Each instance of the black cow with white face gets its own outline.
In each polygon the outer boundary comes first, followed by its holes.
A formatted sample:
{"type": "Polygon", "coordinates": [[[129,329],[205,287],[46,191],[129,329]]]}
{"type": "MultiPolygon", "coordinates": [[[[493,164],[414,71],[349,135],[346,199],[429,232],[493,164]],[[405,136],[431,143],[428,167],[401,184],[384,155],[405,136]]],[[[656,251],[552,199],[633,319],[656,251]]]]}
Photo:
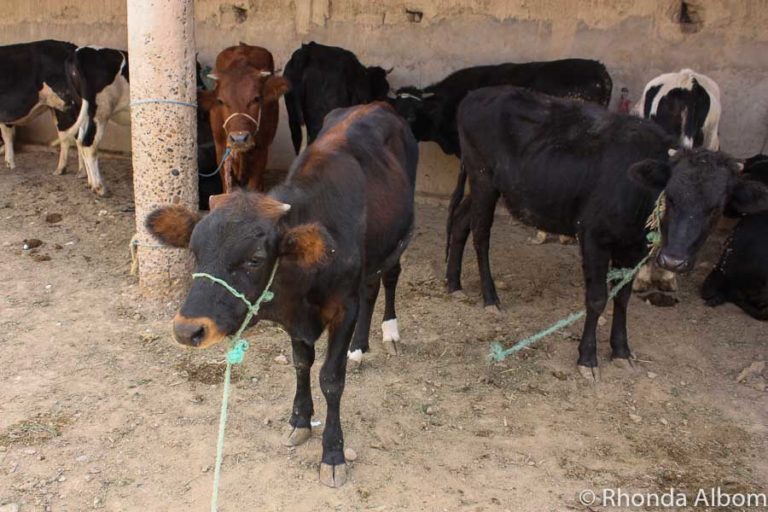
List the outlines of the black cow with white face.
{"type": "Polygon", "coordinates": [[[294,52],[285,67],[283,75],[290,83],[290,89],[285,96],[292,142],[297,155],[305,144],[311,144],[317,136],[323,124],[323,119],[332,110],[386,99],[390,89],[386,76],[388,72],[377,66],[365,66],[361,64],[354,53],[345,49],[309,42],[294,52]]]}
{"type": "MultiPolygon", "coordinates": [[[[64,64],[74,53],[76,46],[66,42],[50,40],[34,42],[4,46],[0,46],[0,130],[4,144],[6,165],[10,168],[15,168],[15,156],[13,142],[15,126],[24,124],[46,111],[52,108],[60,131],[60,138],[74,136],[79,123],[85,115],[79,96],[69,85],[64,64]]],[[[65,154],[60,157],[60,161],[67,159],[65,154]]],[[[60,174],[62,169],[57,168],[56,173],[60,174]]],[[[60,152],[65,153],[66,149],[62,147],[60,152]]]]}
{"type": "MultiPolygon", "coordinates": [[[[763,201],[763,208],[752,206],[751,211],[763,210],[762,212],[744,215],[739,221],[726,243],[718,263],[705,280],[701,290],[701,296],[709,306],[717,306],[730,301],[757,320],[768,321],[768,205],[768,201],[763,201]]],[[[768,185],[768,160],[763,154],[745,161],[744,178],[768,185]]],[[[766,192],[768,187],[763,187],[766,192]]]]}
{"type": "MultiPolygon", "coordinates": [[[[488,250],[495,205],[499,196],[514,216],[527,224],[555,233],[579,238],[586,289],[585,299],[587,312],[578,358],[579,371],[587,378],[597,378],[596,330],[598,318],[606,307],[608,293],[606,280],[609,267],[634,268],[648,252],[645,224],[661,191],[665,191],[666,209],[661,225],[662,241],[657,260],[661,268],[682,273],[693,268],[697,253],[726,207],[744,213],[768,208],[768,189],[739,176],[740,164],[723,153],[704,150],[669,150],[676,141],[655,123],[632,116],[613,113],[595,105],[545,96],[518,87],[483,88],[466,96],[457,115],[462,157],[462,174],[469,178],[472,209],[469,213],[485,305],[496,306],[499,301],[491,274],[488,250]]],[[[625,286],[615,298],[610,340],[613,359],[628,363],[631,355],[626,334],[626,314],[632,286],[625,286]]],[[[449,244],[448,282],[460,289],[459,268],[465,241],[454,237],[449,244]]]]}

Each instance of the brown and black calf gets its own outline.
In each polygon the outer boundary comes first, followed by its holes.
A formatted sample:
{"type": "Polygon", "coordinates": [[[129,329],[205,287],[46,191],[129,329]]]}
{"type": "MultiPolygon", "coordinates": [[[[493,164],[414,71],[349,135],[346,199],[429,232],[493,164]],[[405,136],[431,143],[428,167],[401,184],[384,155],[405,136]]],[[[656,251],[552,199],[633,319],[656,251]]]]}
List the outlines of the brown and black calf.
{"type": "MultiPolygon", "coordinates": [[[[189,247],[195,255],[197,272],[206,272],[224,280],[253,301],[264,291],[274,267],[279,263],[273,283],[274,299],[263,305],[257,320],[265,319],[280,323],[291,337],[297,382],[287,445],[297,446],[309,439],[313,406],[310,385],[310,370],[315,358],[315,342],[327,328],[329,344],[319,381],[327,403],[320,481],[335,488],[347,480],[339,406],[345,382],[347,352],[352,340],[363,351],[366,347],[373,306],[382,280],[393,306],[400,259],[413,230],[413,199],[418,147],[407,125],[386,103],[376,103],[331,111],[317,140],[293,162],[286,181],[266,194],[241,191],[216,197],[211,213],[203,218],[176,206],[158,209],[147,218],[148,229],[169,246],[189,247]]],[[[195,280],[174,322],[174,337],[182,344],[201,348],[211,346],[237,330],[246,315],[246,306],[219,285],[207,280],[195,280]]]]}
{"type": "Polygon", "coordinates": [[[228,192],[235,187],[242,187],[251,190],[264,191],[263,175],[267,165],[269,148],[276,134],[279,118],[278,100],[289,88],[287,80],[274,74],[274,62],[272,54],[266,49],[242,43],[224,50],[217,55],[214,72],[209,76],[216,80],[216,87],[211,91],[198,91],[198,103],[201,108],[209,112],[218,161],[222,161],[227,148],[233,155],[221,174],[224,191],[228,192]]]}

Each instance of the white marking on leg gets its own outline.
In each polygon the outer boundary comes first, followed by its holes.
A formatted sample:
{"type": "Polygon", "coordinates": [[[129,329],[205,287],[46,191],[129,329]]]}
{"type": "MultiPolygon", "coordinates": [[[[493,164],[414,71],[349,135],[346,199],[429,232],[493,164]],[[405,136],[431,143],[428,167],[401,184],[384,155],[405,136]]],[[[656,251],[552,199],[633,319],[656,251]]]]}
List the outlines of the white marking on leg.
{"type": "Polygon", "coordinates": [[[8,168],[13,169],[15,168],[15,158],[13,145],[14,133],[14,127],[4,124],[0,124],[0,132],[6,149],[5,154],[5,161],[8,168]]]}
{"type": "Polygon", "coordinates": [[[302,139],[299,151],[299,153],[303,152],[306,148],[308,144],[308,138],[306,126],[307,125],[303,124],[301,126],[301,133],[302,139]]]}
{"type": "Polygon", "coordinates": [[[361,362],[363,358],[363,353],[361,349],[357,349],[353,351],[348,351],[348,359],[357,363],[361,362]]]}
{"type": "Polygon", "coordinates": [[[386,320],[382,324],[382,338],[384,342],[396,341],[400,341],[400,338],[397,319],[386,320]]]}
{"type": "Polygon", "coordinates": [[[642,266],[637,275],[634,281],[633,286],[633,290],[639,292],[646,291],[651,287],[652,281],[652,273],[651,264],[647,263],[642,266]]]}

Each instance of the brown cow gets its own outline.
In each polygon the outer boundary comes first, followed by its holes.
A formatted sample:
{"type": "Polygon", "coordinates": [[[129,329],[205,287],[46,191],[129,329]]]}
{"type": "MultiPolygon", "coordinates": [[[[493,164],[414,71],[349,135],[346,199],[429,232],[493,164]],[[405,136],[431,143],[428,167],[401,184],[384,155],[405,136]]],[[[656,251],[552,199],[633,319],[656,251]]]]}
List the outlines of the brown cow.
{"type": "Polygon", "coordinates": [[[267,164],[269,147],[276,133],[279,117],[278,99],[289,89],[288,82],[282,77],[274,75],[274,63],[272,54],[266,49],[241,43],[240,45],[227,48],[217,56],[214,72],[210,76],[218,82],[213,90],[198,92],[198,102],[201,108],[210,112],[210,121],[216,148],[217,160],[221,161],[227,148],[231,150],[231,155],[221,174],[225,193],[238,186],[257,191],[264,191],[263,174],[267,164]]]}

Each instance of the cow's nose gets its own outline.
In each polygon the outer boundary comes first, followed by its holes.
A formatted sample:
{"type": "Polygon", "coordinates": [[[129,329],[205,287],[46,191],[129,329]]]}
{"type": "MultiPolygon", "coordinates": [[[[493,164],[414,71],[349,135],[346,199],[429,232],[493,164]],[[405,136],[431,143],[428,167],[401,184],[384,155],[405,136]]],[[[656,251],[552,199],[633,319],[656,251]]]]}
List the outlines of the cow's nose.
{"type": "Polygon", "coordinates": [[[200,345],[202,341],[206,338],[206,327],[203,323],[183,318],[178,317],[174,319],[173,328],[174,337],[178,343],[185,345],[196,347],[200,345]]]}
{"type": "Polygon", "coordinates": [[[230,144],[243,144],[249,139],[250,133],[246,131],[239,131],[235,132],[229,132],[228,139],[230,144]]]}
{"type": "Polygon", "coordinates": [[[659,254],[657,258],[657,264],[663,269],[674,272],[684,272],[690,267],[688,259],[672,256],[662,251],[659,254]]]}

